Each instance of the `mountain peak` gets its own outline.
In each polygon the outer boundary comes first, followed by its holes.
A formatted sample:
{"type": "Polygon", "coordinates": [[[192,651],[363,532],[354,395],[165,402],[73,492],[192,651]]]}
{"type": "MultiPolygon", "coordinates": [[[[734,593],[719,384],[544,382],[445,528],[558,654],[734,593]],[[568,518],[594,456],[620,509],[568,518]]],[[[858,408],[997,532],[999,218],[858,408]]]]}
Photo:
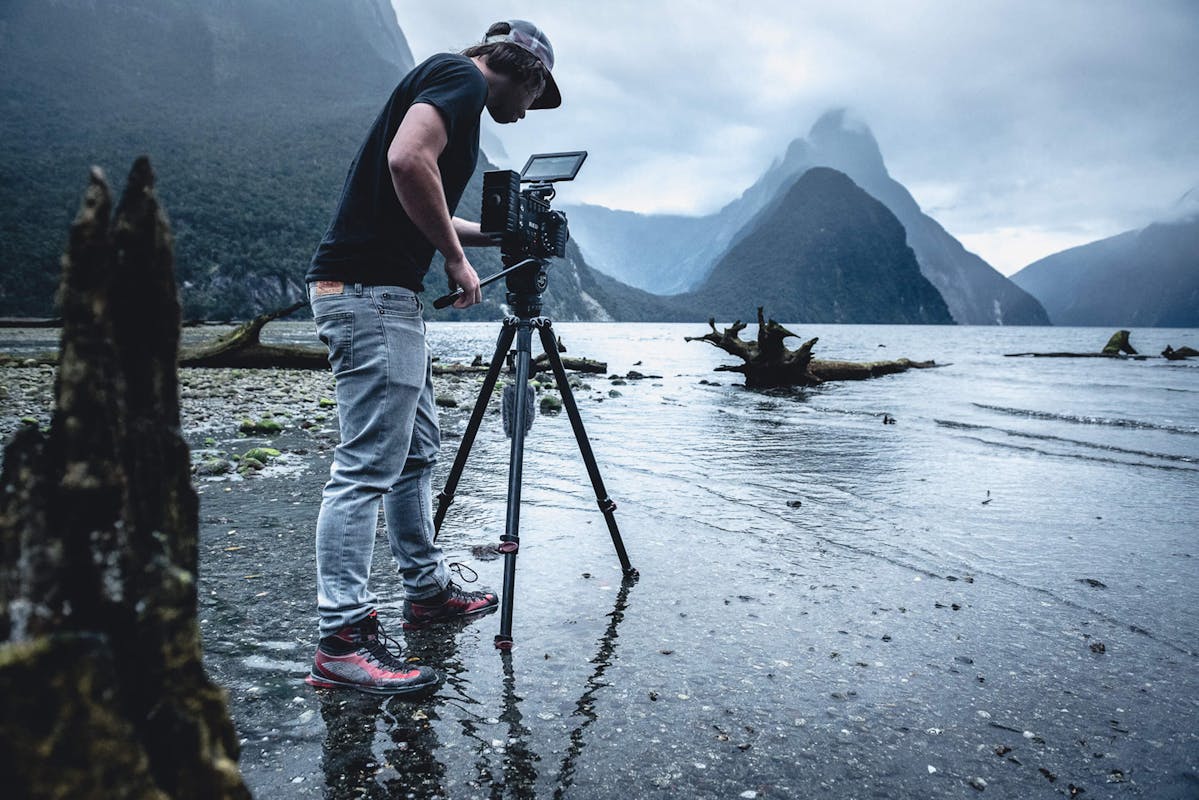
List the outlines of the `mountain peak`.
{"type": "Polygon", "coordinates": [[[950,324],[953,318],[936,288],[921,273],[913,251],[906,244],[905,230],[895,215],[842,172],[827,167],[812,167],[792,183],[752,224],[746,235],[729,248],[699,290],[686,296],[691,305],[719,318],[744,319],[767,298],[774,317],[798,322],[918,324],[950,324]]]}
{"type": "Polygon", "coordinates": [[[845,107],[827,110],[813,125],[808,136],[810,143],[828,156],[833,156],[844,165],[872,171],[886,172],[881,150],[868,125],[845,107]]]}
{"type": "Polygon", "coordinates": [[[1186,222],[1199,217],[1199,185],[1196,185],[1186,192],[1171,206],[1163,217],[1156,221],[1162,223],[1171,223],[1186,222]]]}

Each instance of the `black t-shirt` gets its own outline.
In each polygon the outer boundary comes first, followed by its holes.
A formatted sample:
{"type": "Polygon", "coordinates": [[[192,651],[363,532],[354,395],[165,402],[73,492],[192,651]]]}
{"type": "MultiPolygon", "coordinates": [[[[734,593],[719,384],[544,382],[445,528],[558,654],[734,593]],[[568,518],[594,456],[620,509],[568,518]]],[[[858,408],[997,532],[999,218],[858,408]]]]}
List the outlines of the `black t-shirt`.
{"type": "Polygon", "coordinates": [[[423,290],[422,280],[436,250],[405,213],[397,197],[388,166],[387,151],[408,109],[415,103],[427,103],[440,110],[449,138],[438,162],[448,210],[453,214],[478,161],[480,118],[489,91],[484,76],[468,57],[452,54],[438,54],[418,65],[402,79],[374,124],[351,165],[333,221],[313,257],[305,281],[330,280],[377,285],[400,285],[418,292],[423,290]]]}

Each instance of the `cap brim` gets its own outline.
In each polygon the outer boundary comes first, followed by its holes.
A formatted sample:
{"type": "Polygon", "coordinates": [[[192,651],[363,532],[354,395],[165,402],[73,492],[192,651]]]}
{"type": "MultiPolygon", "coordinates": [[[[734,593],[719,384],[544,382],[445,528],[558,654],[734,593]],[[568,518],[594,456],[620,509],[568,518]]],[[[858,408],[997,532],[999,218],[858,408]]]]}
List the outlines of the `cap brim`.
{"type": "Polygon", "coordinates": [[[547,72],[546,84],[540,96],[529,106],[530,110],[558,108],[561,104],[562,100],[560,92],[552,75],[547,72]]]}

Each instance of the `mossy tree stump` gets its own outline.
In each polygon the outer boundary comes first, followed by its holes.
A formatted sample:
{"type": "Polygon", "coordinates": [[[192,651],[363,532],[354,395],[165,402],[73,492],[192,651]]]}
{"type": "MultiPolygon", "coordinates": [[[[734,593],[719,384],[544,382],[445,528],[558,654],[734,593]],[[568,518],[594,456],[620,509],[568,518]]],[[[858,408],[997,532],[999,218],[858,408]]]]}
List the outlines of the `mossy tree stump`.
{"type": "Polygon", "coordinates": [[[248,798],[236,762],[238,746],[223,692],[204,673],[197,616],[198,499],[191,485],[189,451],[181,435],[176,367],[180,321],[170,230],[157,202],[150,163],[143,157],[135,163],[115,216],[103,174],[95,169],[71,232],[59,293],[63,322],[55,408],[48,434],[27,426],[6,446],[0,482],[0,697],[0,774],[25,797],[84,798],[248,798]]]}

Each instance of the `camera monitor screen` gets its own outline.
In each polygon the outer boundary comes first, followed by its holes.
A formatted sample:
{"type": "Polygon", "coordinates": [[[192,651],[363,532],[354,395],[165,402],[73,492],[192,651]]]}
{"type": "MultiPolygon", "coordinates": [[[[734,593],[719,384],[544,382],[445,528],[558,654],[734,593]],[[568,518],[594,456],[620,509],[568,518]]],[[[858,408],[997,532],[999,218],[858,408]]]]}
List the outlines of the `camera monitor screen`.
{"type": "Polygon", "coordinates": [[[521,172],[521,182],[532,182],[543,183],[574,179],[587,155],[586,151],[569,152],[532,155],[521,172]]]}

